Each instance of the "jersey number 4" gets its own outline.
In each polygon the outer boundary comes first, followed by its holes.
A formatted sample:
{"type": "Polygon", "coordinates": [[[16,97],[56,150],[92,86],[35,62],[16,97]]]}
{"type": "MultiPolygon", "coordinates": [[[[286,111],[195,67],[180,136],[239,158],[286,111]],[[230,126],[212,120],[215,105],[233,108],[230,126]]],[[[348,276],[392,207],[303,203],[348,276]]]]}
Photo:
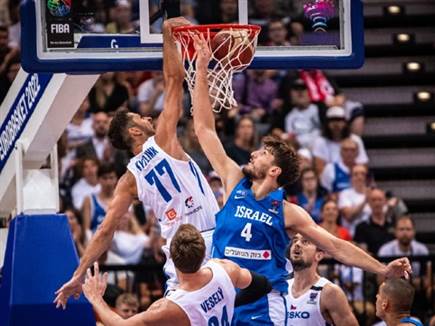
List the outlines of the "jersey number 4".
{"type": "Polygon", "coordinates": [[[248,242],[251,240],[252,236],[252,223],[247,223],[241,232],[241,237],[246,238],[244,239],[248,242]]]}

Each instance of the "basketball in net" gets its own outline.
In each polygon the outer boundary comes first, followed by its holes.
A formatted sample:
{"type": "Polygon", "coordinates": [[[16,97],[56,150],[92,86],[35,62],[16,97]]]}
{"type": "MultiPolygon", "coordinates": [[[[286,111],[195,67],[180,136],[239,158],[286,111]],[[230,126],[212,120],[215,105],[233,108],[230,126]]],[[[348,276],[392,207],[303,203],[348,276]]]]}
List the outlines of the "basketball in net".
{"type": "Polygon", "coordinates": [[[260,30],[259,26],[251,25],[222,24],[218,25],[209,25],[183,26],[175,28],[173,32],[175,39],[179,42],[183,59],[185,61],[186,79],[191,95],[195,84],[196,71],[195,62],[197,55],[194,48],[193,36],[201,33],[207,41],[212,53],[208,74],[209,86],[213,109],[215,112],[219,112],[223,109],[231,109],[237,106],[232,85],[232,79],[234,72],[240,72],[247,68],[253,60],[260,30]]]}

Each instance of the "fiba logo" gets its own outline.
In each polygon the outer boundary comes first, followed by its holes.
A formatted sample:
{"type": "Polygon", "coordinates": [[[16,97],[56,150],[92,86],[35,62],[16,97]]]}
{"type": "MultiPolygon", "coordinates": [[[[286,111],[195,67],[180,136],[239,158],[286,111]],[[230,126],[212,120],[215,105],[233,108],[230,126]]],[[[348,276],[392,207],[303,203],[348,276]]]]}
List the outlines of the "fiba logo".
{"type": "Polygon", "coordinates": [[[63,17],[68,15],[71,11],[71,0],[47,0],[47,7],[51,15],[57,17],[63,17]]]}

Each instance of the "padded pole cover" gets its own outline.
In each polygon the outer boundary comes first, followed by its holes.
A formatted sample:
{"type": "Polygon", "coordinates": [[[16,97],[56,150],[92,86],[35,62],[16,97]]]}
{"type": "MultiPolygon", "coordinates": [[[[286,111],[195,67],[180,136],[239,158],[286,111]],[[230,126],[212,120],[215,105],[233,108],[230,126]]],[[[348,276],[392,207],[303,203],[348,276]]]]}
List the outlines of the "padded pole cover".
{"type": "Polygon", "coordinates": [[[0,287],[0,325],[22,326],[33,325],[56,326],[78,326],[95,326],[95,320],[92,308],[82,295],[79,300],[70,299],[66,310],[56,309],[54,304],[55,292],[61,285],[69,279],[77,266],[79,261],[66,216],[62,215],[20,215],[13,219],[10,225],[0,287]]]}

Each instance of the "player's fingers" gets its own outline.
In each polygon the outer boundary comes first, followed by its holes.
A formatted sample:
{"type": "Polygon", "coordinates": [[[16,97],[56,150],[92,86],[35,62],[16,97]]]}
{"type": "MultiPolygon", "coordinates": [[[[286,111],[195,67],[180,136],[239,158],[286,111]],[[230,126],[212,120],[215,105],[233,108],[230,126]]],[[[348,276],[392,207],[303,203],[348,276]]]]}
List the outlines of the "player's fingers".
{"type": "Polygon", "coordinates": [[[94,262],[94,275],[97,275],[95,276],[99,275],[99,267],[98,262],[94,262]]]}
{"type": "Polygon", "coordinates": [[[90,268],[88,268],[86,272],[87,276],[87,277],[85,281],[85,282],[92,278],[92,273],[90,268]]]}

